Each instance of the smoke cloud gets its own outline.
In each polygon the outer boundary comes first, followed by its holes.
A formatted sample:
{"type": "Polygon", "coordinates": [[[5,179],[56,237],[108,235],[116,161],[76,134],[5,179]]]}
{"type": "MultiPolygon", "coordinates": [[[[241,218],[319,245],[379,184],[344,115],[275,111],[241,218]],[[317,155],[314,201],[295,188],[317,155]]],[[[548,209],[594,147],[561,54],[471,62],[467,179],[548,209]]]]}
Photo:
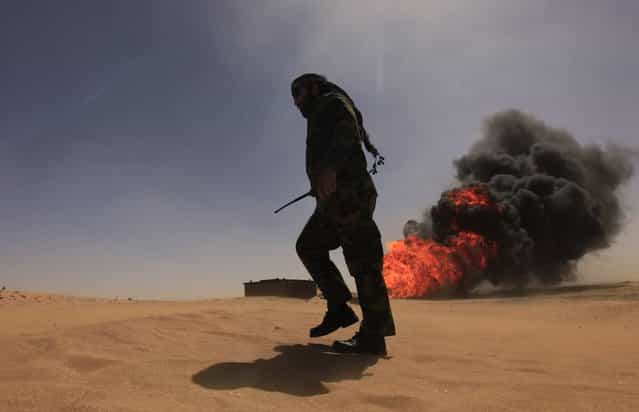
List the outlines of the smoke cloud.
{"type": "Polygon", "coordinates": [[[496,284],[524,286],[534,280],[544,284],[554,284],[573,277],[576,262],[588,252],[608,247],[622,226],[624,216],[618,196],[619,188],[633,176],[637,150],[610,144],[603,146],[593,144],[581,145],[568,131],[551,127],[530,115],[513,109],[494,114],[485,120],[482,138],[473,144],[468,153],[454,161],[458,180],[464,186],[479,186],[487,188],[492,202],[490,206],[480,205],[459,209],[445,192],[438,203],[425,213],[424,221],[409,220],[404,227],[404,236],[412,234],[442,242],[461,231],[475,232],[497,242],[499,249],[498,257],[486,270],[463,282],[466,287],[472,287],[484,279],[496,284]]]}

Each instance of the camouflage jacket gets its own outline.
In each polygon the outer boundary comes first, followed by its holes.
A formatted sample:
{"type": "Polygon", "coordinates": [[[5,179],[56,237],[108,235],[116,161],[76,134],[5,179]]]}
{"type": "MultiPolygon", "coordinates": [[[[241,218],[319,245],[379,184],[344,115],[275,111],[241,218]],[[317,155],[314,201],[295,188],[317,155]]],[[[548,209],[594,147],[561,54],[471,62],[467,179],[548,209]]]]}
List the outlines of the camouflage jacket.
{"type": "Polygon", "coordinates": [[[367,170],[366,158],[362,148],[359,128],[355,112],[349,100],[340,94],[336,93],[328,93],[319,97],[316,107],[308,118],[306,148],[306,171],[310,181],[312,192],[316,193],[316,183],[317,177],[323,169],[334,169],[336,173],[336,196],[342,198],[355,196],[359,198],[372,194],[377,194],[373,181],[367,170]]]}

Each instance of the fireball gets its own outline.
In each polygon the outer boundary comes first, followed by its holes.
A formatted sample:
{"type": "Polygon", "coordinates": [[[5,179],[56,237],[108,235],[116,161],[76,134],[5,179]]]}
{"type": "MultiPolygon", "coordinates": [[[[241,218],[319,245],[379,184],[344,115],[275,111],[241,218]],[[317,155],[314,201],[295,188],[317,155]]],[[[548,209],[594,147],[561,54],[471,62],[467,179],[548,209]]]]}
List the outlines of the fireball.
{"type": "MultiPolygon", "coordinates": [[[[392,241],[387,246],[388,251],[384,258],[383,273],[390,296],[395,298],[424,297],[446,290],[454,289],[462,283],[465,278],[478,271],[483,272],[497,255],[498,247],[496,242],[488,239],[480,234],[467,231],[460,231],[441,242],[431,239],[423,239],[411,233],[403,240],[392,241]]],[[[445,192],[444,197],[452,202],[456,210],[465,210],[472,207],[482,207],[496,209],[497,207],[491,199],[487,187],[477,185],[445,192]]],[[[456,227],[455,218],[450,223],[456,227]]]]}

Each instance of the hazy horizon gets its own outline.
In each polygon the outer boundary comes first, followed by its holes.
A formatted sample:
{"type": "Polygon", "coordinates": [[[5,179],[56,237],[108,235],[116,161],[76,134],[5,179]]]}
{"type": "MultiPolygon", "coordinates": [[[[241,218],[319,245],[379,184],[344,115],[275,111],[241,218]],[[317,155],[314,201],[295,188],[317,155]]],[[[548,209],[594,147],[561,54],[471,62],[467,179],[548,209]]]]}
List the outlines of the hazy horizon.
{"type": "MultiPolygon", "coordinates": [[[[360,107],[372,139],[388,160],[374,179],[380,193],[376,215],[385,242],[401,237],[404,221],[417,217],[455,183],[453,163],[480,135],[482,119],[498,111],[516,107],[555,127],[567,129],[582,143],[616,143],[636,147],[639,84],[638,3],[631,1],[484,1],[397,1],[316,2],[287,0],[262,2],[72,1],[53,3],[15,0],[0,4],[0,47],[2,51],[0,141],[0,285],[13,289],[111,297],[188,298],[242,295],[245,281],[276,277],[309,278],[294,250],[295,240],[314,207],[309,198],[274,216],[273,210],[309,188],[304,169],[305,122],[292,104],[289,89],[290,80],[303,72],[319,72],[346,88],[360,107]]],[[[622,195],[629,225],[610,249],[585,259],[581,272],[583,281],[639,280],[633,252],[639,242],[639,180],[635,177],[622,195]]],[[[348,283],[354,287],[338,250],[334,255],[348,283]]]]}

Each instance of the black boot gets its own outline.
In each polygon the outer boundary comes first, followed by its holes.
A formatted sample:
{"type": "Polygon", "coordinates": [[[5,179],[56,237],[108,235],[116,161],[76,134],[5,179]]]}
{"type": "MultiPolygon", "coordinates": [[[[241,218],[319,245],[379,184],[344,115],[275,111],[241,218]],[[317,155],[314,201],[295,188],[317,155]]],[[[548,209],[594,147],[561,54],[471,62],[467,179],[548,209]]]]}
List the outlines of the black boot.
{"type": "Polygon", "coordinates": [[[329,310],[326,313],[322,322],[317,326],[310,329],[310,337],[317,337],[326,335],[333,332],[339,328],[350,326],[358,321],[358,317],[346,303],[338,308],[329,310]]]}
{"type": "Polygon", "coordinates": [[[387,354],[385,340],[384,336],[380,335],[365,334],[361,332],[357,332],[353,337],[347,340],[338,340],[333,343],[333,348],[336,352],[345,353],[369,354],[372,355],[384,356],[387,354]]]}

